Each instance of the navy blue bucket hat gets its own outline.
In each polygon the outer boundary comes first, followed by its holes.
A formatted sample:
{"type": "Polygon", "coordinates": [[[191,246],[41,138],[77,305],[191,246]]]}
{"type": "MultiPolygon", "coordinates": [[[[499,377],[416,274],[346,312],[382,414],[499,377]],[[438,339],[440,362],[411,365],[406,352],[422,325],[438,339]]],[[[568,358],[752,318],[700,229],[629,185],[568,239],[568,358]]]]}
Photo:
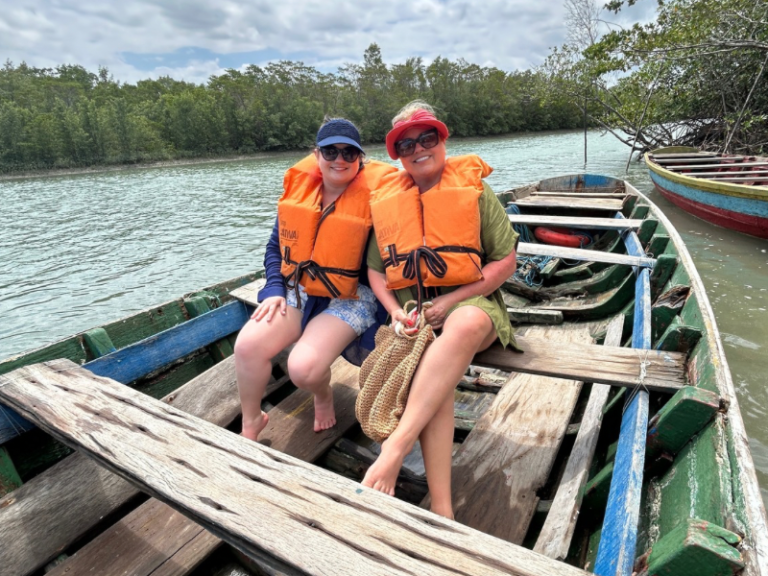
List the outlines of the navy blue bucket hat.
{"type": "Polygon", "coordinates": [[[362,147],[359,133],[356,127],[350,121],[343,119],[332,119],[321,126],[317,134],[316,141],[317,146],[320,147],[336,144],[347,144],[355,147],[363,153],[365,153],[362,147]]]}

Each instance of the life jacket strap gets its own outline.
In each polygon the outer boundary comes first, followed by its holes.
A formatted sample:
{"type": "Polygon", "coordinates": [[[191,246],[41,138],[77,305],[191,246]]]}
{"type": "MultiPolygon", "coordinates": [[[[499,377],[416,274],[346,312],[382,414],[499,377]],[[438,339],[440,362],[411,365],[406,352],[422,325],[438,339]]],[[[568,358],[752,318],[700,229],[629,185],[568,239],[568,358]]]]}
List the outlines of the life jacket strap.
{"type": "Polygon", "coordinates": [[[328,274],[333,274],[350,278],[357,278],[362,269],[353,270],[321,266],[312,260],[308,260],[300,262],[295,262],[290,259],[290,248],[286,247],[284,253],[284,259],[286,263],[295,266],[293,271],[285,279],[285,283],[287,288],[295,291],[297,306],[301,310],[300,290],[299,290],[301,278],[305,273],[313,280],[319,280],[330,294],[332,298],[338,298],[341,293],[329,277],[328,274]]]}
{"type": "MultiPolygon", "coordinates": [[[[447,264],[439,253],[459,253],[474,254],[482,259],[480,251],[470,247],[449,245],[433,248],[426,246],[421,246],[405,254],[398,254],[395,245],[389,245],[388,250],[389,255],[384,263],[385,268],[397,266],[400,262],[404,262],[403,277],[408,280],[416,279],[418,289],[417,300],[417,309],[420,313],[422,306],[422,298],[428,289],[423,283],[421,264],[423,262],[431,274],[438,278],[444,278],[448,270],[447,264]]],[[[473,261],[480,271],[479,266],[473,261]]]]}

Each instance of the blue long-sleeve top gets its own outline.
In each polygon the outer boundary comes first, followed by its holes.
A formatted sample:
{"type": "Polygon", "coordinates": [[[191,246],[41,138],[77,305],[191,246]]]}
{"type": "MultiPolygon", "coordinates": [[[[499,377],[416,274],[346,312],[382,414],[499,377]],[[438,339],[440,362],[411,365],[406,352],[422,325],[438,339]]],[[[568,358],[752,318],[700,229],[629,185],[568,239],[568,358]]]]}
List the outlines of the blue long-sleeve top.
{"type": "MultiPolygon", "coordinates": [[[[259,302],[274,296],[286,297],[286,291],[285,280],[281,273],[281,263],[282,259],[279,244],[279,227],[277,218],[271,235],[267,244],[264,259],[264,265],[266,276],[266,282],[264,286],[259,292],[258,296],[259,302]]],[[[386,322],[387,313],[384,307],[377,301],[376,323],[348,346],[342,354],[349,362],[359,366],[375,345],[374,340],[375,334],[379,327],[386,322]]],[[[309,296],[303,308],[302,327],[302,333],[308,322],[326,309],[331,299],[327,297],[309,296]]],[[[364,257],[359,280],[364,285],[369,286],[366,261],[364,257]]]]}

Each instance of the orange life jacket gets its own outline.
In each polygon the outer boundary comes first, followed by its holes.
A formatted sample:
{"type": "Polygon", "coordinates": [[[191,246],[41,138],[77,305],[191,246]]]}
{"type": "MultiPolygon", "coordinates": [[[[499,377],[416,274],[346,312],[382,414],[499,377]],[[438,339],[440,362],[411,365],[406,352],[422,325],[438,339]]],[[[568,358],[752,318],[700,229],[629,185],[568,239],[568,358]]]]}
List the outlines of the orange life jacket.
{"type": "Polygon", "coordinates": [[[385,265],[387,286],[390,290],[416,285],[422,287],[453,286],[464,285],[482,279],[482,266],[479,201],[483,188],[482,179],[493,171],[482,159],[475,155],[447,158],[439,184],[422,194],[410,176],[404,171],[385,176],[379,189],[374,192],[371,203],[372,217],[379,250],[385,265]]]}
{"type": "MultiPolygon", "coordinates": [[[[308,295],[352,299],[356,298],[358,278],[372,222],[370,212],[370,194],[379,184],[383,176],[397,170],[394,166],[376,161],[368,162],[337,200],[322,210],[322,175],[314,155],[310,155],[286,171],[284,178],[284,192],[278,203],[279,244],[282,258],[281,271],[288,288],[298,290],[298,284],[303,285],[308,295]]],[[[297,304],[301,304],[297,293],[297,304]]]]}

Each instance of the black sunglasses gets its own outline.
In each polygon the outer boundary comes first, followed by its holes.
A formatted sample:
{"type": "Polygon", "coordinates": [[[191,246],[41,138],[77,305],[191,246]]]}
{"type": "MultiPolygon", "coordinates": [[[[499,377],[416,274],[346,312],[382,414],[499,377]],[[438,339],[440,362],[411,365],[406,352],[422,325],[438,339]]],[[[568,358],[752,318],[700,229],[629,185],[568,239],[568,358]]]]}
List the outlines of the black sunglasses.
{"type": "Polygon", "coordinates": [[[430,149],[436,146],[439,142],[438,130],[434,128],[427,131],[423,132],[415,139],[408,138],[395,142],[395,151],[399,157],[406,157],[411,155],[415,152],[416,144],[420,144],[425,149],[430,149]]]}
{"type": "Polygon", "coordinates": [[[332,146],[325,146],[319,148],[322,155],[325,160],[330,162],[335,161],[340,153],[343,159],[343,160],[349,163],[355,162],[360,157],[361,151],[353,146],[348,146],[342,149],[332,146]]]}

